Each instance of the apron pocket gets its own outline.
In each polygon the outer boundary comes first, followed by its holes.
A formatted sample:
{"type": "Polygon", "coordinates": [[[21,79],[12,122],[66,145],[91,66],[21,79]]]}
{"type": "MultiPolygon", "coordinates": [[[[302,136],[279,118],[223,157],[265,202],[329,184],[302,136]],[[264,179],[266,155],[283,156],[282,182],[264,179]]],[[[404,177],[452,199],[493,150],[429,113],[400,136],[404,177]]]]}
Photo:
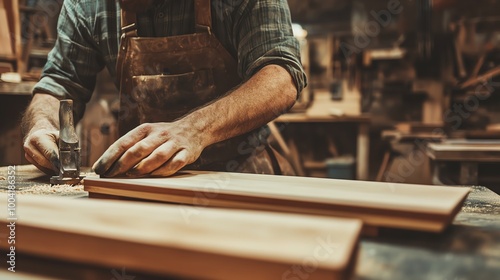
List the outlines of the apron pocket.
{"type": "Polygon", "coordinates": [[[132,98],[138,103],[139,115],[141,122],[149,122],[172,121],[185,115],[191,111],[210,102],[218,97],[216,93],[216,89],[213,76],[211,69],[205,69],[187,73],[172,75],[141,75],[132,77],[133,83],[132,98]]]}

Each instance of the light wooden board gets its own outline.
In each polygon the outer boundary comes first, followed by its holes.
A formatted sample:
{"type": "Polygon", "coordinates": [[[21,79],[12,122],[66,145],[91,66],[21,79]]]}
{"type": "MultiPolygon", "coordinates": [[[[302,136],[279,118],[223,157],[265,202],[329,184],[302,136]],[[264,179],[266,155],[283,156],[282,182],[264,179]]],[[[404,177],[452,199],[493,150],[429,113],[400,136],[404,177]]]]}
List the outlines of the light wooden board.
{"type": "Polygon", "coordinates": [[[482,141],[456,142],[449,141],[442,143],[430,143],[427,148],[429,157],[436,160],[449,161],[459,161],[482,162],[500,162],[500,141],[482,141]]]}
{"type": "Polygon", "coordinates": [[[311,106],[307,109],[306,114],[309,118],[320,117],[332,117],[332,112],[335,112],[337,114],[351,116],[359,116],[361,113],[361,109],[360,92],[356,89],[349,89],[347,81],[343,81],[341,86],[341,90],[343,93],[343,98],[340,100],[332,100],[330,92],[327,90],[315,90],[314,100],[311,106]]]}
{"type": "Polygon", "coordinates": [[[13,56],[12,42],[11,33],[9,29],[7,14],[6,8],[4,4],[4,0],[0,0],[0,55],[13,56]]]}
{"type": "Polygon", "coordinates": [[[214,172],[189,171],[170,178],[112,179],[87,178],[84,182],[85,189],[91,197],[103,195],[196,205],[215,207],[224,207],[334,216],[347,217],[362,219],[366,225],[374,227],[389,227],[439,232],[449,225],[460,209],[470,189],[466,188],[401,184],[283,176],[214,172]]]}
{"type": "MultiPolygon", "coordinates": [[[[75,199],[32,196],[19,197],[16,207],[18,219],[16,223],[16,251],[79,263],[85,263],[107,267],[124,267],[128,270],[156,274],[211,279],[279,279],[295,276],[293,266],[310,271],[308,279],[348,279],[350,273],[362,224],[359,220],[252,211],[215,209],[192,209],[186,206],[102,200],[75,199]],[[195,215],[186,216],[184,211],[197,211],[195,215]]],[[[5,229],[8,222],[7,211],[0,211],[0,226],[5,229]]],[[[7,248],[6,236],[1,236],[0,248],[7,248]]],[[[0,200],[6,210],[7,195],[0,195],[0,200]]]]}

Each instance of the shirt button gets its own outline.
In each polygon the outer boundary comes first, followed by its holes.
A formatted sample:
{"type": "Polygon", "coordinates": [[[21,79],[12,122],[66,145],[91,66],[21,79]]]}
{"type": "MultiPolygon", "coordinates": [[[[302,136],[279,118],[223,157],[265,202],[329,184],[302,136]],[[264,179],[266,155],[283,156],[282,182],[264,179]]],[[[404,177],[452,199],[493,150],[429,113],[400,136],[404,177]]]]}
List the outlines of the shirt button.
{"type": "Polygon", "coordinates": [[[159,18],[163,18],[164,17],[164,13],[160,12],[158,15],[159,18]]]}

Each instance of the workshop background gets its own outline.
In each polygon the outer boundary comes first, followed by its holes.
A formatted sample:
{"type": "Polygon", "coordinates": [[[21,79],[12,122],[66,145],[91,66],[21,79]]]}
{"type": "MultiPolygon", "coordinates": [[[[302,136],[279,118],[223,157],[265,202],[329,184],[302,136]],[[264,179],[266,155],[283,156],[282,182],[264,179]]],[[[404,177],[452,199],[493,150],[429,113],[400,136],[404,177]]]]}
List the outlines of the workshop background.
{"type": "Polygon", "coordinates": [[[0,209],[0,279],[288,279],[419,280],[423,279],[456,280],[492,280],[500,277],[500,155],[500,0],[288,0],[294,25],[294,34],[300,42],[302,61],[309,83],[292,109],[268,124],[271,145],[288,159],[299,177],[221,172],[184,171],[168,178],[101,178],[89,168],[118,137],[119,95],[106,70],[99,74],[94,94],[77,129],[82,164],[66,177],[62,167],[58,176],[49,177],[29,164],[24,157],[21,118],[31,98],[31,93],[57,37],[56,24],[63,0],[0,0],[0,209]]]}
{"type": "MultiPolygon", "coordinates": [[[[488,0],[467,1],[451,0],[356,0],[352,1],[342,0],[289,0],[295,34],[301,43],[303,64],[310,83],[293,109],[270,124],[272,144],[291,161],[297,173],[302,176],[356,179],[425,184],[477,184],[487,186],[499,192],[500,176],[497,171],[500,164],[500,102],[499,85],[500,1],[488,0]]],[[[35,0],[7,1],[0,1],[0,99],[0,165],[25,164],[20,125],[21,115],[29,102],[31,90],[39,75],[57,35],[56,24],[62,0],[35,0]]],[[[91,166],[117,137],[116,120],[119,108],[118,93],[108,74],[104,71],[99,77],[94,96],[77,128],[81,139],[82,166],[91,166]]]]}

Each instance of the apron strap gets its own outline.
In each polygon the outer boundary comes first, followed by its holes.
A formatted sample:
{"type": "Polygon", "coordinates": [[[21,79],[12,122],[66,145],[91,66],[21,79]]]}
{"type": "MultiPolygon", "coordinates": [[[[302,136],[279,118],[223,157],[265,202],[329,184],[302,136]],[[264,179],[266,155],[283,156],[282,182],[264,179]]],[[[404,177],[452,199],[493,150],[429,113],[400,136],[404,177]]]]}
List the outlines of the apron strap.
{"type": "MultiPolygon", "coordinates": [[[[194,6],[195,14],[195,27],[197,33],[211,33],[212,28],[211,9],[211,0],[194,0],[195,8],[194,6]]],[[[130,11],[126,11],[121,8],[121,31],[123,35],[128,36],[128,35],[137,36],[137,29],[136,22],[137,20],[136,13],[130,11]]]]}
{"type": "Polygon", "coordinates": [[[135,12],[127,11],[121,9],[121,32],[122,36],[137,36],[137,32],[136,21],[137,21],[135,12]]]}
{"type": "Polygon", "coordinates": [[[196,32],[199,33],[208,33],[210,34],[212,29],[211,8],[211,0],[195,0],[195,6],[194,8],[195,12],[195,16],[196,32]]]}

